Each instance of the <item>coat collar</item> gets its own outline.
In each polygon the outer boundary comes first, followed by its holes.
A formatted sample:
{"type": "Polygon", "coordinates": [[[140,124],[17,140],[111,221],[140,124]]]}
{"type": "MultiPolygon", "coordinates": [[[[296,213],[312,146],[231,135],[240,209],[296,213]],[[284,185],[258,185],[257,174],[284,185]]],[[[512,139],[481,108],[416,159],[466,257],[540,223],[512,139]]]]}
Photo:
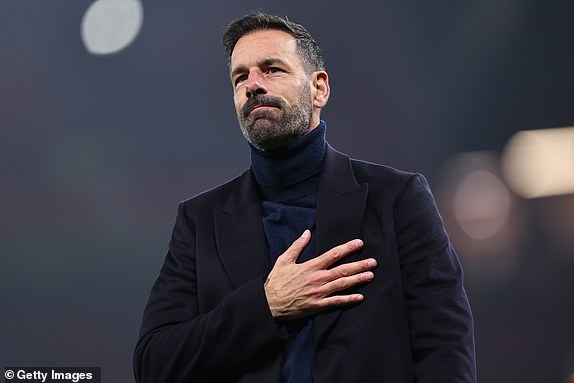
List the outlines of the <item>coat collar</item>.
{"type": "MultiPolygon", "coordinates": [[[[257,185],[251,170],[247,170],[237,181],[222,211],[215,211],[215,235],[220,256],[227,273],[235,287],[255,278],[267,276],[272,266],[268,254],[268,248],[262,225],[261,211],[257,185]]],[[[321,254],[333,247],[355,238],[360,237],[368,193],[368,184],[359,184],[354,175],[349,157],[327,145],[318,193],[316,217],[316,254],[321,254]]],[[[324,312],[315,317],[315,340],[319,341],[341,313],[342,309],[332,309],[324,312]]]]}

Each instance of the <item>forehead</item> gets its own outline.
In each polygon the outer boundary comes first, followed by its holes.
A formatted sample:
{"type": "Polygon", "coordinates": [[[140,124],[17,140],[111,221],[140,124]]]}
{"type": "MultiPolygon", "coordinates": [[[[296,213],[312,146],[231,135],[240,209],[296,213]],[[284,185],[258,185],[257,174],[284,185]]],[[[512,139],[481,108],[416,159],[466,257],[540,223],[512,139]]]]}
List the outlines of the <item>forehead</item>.
{"type": "Polygon", "coordinates": [[[237,42],[231,56],[231,67],[239,65],[247,65],[271,58],[280,58],[284,60],[299,60],[297,53],[297,44],[295,38],[288,33],[280,30],[274,30],[263,30],[252,32],[240,38],[237,42]]]}

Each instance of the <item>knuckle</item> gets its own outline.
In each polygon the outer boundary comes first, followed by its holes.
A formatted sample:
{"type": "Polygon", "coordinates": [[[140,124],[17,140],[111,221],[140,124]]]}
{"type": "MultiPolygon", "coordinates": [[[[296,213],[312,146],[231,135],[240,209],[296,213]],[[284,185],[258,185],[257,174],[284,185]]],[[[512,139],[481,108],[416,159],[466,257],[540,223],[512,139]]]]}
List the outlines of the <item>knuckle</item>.
{"type": "Polygon", "coordinates": [[[322,284],[329,281],[330,277],[329,276],[329,272],[327,271],[319,271],[317,272],[312,274],[309,279],[313,284],[317,285],[322,284]]]}
{"type": "Polygon", "coordinates": [[[321,303],[323,306],[323,308],[333,306],[339,306],[343,304],[344,304],[344,297],[342,296],[331,296],[327,298],[326,298],[321,301],[321,303]]]}
{"type": "Polygon", "coordinates": [[[309,285],[316,285],[321,282],[322,279],[319,273],[313,273],[309,275],[307,279],[309,285]]]}
{"type": "Polygon", "coordinates": [[[352,271],[345,267],[341,267],[339,268],[334,270],[337,278],[343,278],[352,275],[352,271]]]}
{"type": "Polygon", "coordinates": [[[355,275],[360,272],[362,271],[362,269],[359,264],[353,263],[349,263],[351,264],[345,264],[341,265],[334,269],[332,269],[336,274],[339,278],[349,277],[355,275]]]}
{"type": "Polygon", "coordinates": [[[359,243],[355,240],[354,240],[347,243],[347,248],[349,252],[353,251],[359,248],[359,243]]]}
{"type": "Polygon", "coordinates": [[[294,253],[300,252],[303,247],[298,241],[296,241],[289,247],[287,251],[294,253]]]}
{"type": "Polygon", "coordinates": [[[348,276],[350,274],[344,269],[340,269],[336,271],[336,277],[339,278],[343,278],[348,276]]]}
{"type": "Polygon", "coordinates": [[[343,296],[337,296],[333,297],[333,304],[338,306],[343,305],[346,303],[345,297],[343,296]]]}
{"type": "Polygon", "coordinates": [[[305,243],[305,238],[301,237],[299,237],[293,242],[293,246],[297,247],[299,248],[304,247],[305,243]]]}
{"type": "Polygon", "coordinates": [[[333,288],[337,291],[345,289],[347,286],[347,280],[342,278],[337,280],[333,282],[333,288]]]}
{"type": "Polygon", "coordinates": [[[332,255],[331,253],[332,258],[336,260],[340,258],[342,253],[340,249],[338,248],[334,248],[332,251],[332,255]]]}

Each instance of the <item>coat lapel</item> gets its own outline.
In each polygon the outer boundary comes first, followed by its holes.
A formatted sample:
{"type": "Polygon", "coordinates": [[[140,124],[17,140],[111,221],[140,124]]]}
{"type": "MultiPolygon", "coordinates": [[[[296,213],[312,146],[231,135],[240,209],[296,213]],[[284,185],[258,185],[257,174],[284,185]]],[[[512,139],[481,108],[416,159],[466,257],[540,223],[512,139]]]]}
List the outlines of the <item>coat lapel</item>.
{"type": "Polygon", "coordinates": [[[223,209],[215,212],[214,220],[216,241],[219,254],[225,269],[234,286],[237,287],[252,279],[266,275],[270,270],[270,260],[268,254],[268,247],[262,226],[261,211],[257,188],[254,178],[249,169],[238,180],[223,209]]]}
{"type": "MultiPolygon", "coordinates": [[[[368,193],[368,184],[359,184],[355,178],[351,165],[350,158],[328,146],[325,157],[318,194],[318,199],[316,215],[316,224],[317,256],[336,246],[356,238],[360,238],[368,193]]],[[[315,342],[319,342],[327,332],[329,328],[337,320],[343,309],[329,309],[315,317],[315,342]]],[[[342,262],[349,261],[350,255],[342,262]]]]}

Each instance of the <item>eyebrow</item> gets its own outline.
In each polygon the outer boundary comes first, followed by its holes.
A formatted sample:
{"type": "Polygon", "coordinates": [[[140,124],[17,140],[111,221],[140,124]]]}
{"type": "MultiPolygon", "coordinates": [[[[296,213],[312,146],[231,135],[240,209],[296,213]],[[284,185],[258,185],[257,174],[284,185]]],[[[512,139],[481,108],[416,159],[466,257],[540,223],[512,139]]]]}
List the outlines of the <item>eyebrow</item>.
{"type": "MultiPolygon", "coordinates": [[[[257,63],[258,66],[263,67],[267,67],[279,64],[280,65],[290,69],[290,65],[289,65],[284,61],[278,58],[267,58],[257,63]]],[[[237,74],[246,72],[247,70],[247,66],[241,65],[234,68],[231,72],[229,77],[234,78],[237,74]]]]}

